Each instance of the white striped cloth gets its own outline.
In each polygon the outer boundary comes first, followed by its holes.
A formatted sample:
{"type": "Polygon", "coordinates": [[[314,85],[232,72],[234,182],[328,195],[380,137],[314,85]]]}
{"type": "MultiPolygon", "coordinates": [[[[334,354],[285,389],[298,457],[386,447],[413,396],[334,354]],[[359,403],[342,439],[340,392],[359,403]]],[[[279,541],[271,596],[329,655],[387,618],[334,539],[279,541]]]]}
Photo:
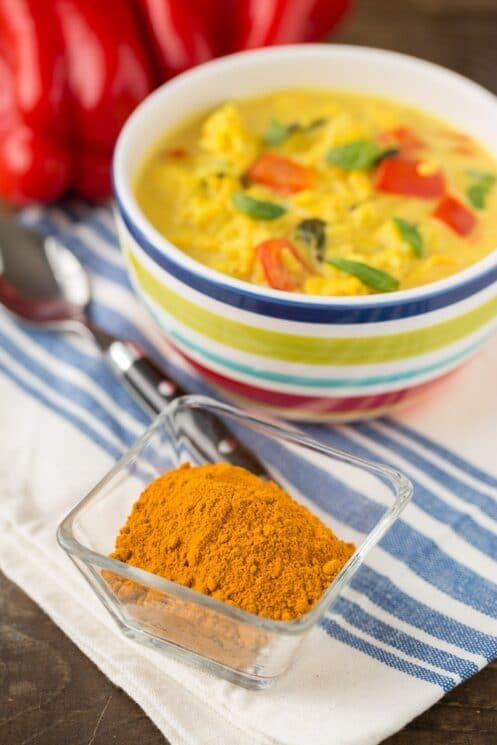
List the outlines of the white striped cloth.
{"type": "MultiPolygon", "coordinates": [[[[305,745],[378,743],[497,656],[497,338],[488,343],[475,359],[425,399],[394,416],[369,423],[334,427],[308,426],[304,429],[329,443],[404,470],[416,485],[413,502],[377,547],[330,612],[305,642],[297,661],[287,675],[269,691],[253,693],[200,673],[123,638],[75,569],[55,543],[56,524],[140,434],[148,420],[112,376],[89,341],[23,327],[2,311],[0,315],[0,531],[0,568],[29,593],[100,668],[138,702],[173,745],[305,745]]],[[[23,214],[23,220],[57,236],[82,260],[91,274],[94,297],[90,309],[93,320],[112,332],[139,342],[192,392],[207,389],[169,349],[132,295],[107,209],[90,210],[73,203],[65,209],[31,210],[23,214]]],[[[301,463],[296,473],[284,472],[297,489],[308,482],[310,464],[301,463]]],[[[360,514],[348,514],[345,508],[341,520],[360,531],[360,514]]]]}

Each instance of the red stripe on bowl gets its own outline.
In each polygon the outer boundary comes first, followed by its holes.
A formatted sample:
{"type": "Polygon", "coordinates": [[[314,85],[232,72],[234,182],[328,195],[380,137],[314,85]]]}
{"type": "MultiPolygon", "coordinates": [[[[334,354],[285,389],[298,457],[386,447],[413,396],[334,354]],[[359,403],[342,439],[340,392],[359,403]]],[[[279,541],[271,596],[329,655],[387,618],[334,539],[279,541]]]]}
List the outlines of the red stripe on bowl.
{"type": "Polygon", "coordinates": [[[272,406],[281,408],[298,409],[323,413],[328,412],[347,413],[388,407],[392,407],[411,396],[417,396],[450,375],[452,371],[431,381],[396,391],[365,396],[345,397],[317,396],[308,396],[285,393],[254,386],[234,380],[211,370],[193,359],[181,349],[173,345],[178,352],[203,376],[211,380],[218,386],[250,400],[272,406]]]}

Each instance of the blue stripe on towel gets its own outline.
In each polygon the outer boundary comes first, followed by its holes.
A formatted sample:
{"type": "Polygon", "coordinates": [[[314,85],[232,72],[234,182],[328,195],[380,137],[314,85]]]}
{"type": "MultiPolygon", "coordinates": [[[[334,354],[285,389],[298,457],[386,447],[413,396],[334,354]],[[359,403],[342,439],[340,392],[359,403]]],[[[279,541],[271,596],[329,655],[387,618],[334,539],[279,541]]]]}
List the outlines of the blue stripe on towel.
{"type": "Polygon", "coordinates": [[[92,442],[100,447],[113,458],[117,460],[123,455],[124,447],[122,451],[115,446],[79,417],[69,412],[63,407],[53,402],[42,393],[22,379],[0,362],[0,371],[16,385],[30,395],[36,400],[54,412],[73,425],[92,442]]]}
{"type": "MultiPolygon", "coordinates": [[[[447,501],[416,479],[413,475],[409,474],[415,488],[413,500],[424,512],[449,527],[465,541],[494,560],[497,560],[497,535],[479,524],[468,514],[450,505],[447,501]]],[[[345,430],[339,431],[328,427],[321,435],[321,439],[335,447],[352,451],[362,457],[372,460],[378,459],[378,455],[375,451],[345,434],[345,430]]],[[[388,445],[393,452],[395,448],[395,444],[372,427],[359,424],[355,429],[375,442],[388,445]]],[[[306,430],[315,432],[315,427],[311,426],[306,430]]],[[[395,467],[397,466],[386,458],[386,462],[395,467]]],[[[402,455],[400,445],[397,450],[402,455]]]]}
{"type": "Polygon", "coordinates": [[[78,385],[55,373],[49,368],[43,365],[27,354],[7,336],[0,332],[0,343],[2,347],[15,361],[29,372],[42,380],[47,385],[68,401],[74,403],[84,409],[88,409],[100,421],[121,441],[129,448],[136,439],[136,435],[125,427],[111,414],[104,407],[90,392],[81,389],[78,385]]]}
{"type": "Polygon", "coordinates": [[[364,563],[352,579],[351,584],[352,588],[367,597],[376,605],[402,621],[424,631],[434,637],[445,641],[471,653],[480,655],[489,661],[497,657],[497,637],[486,634],[470,626],[460,622],[439,611],[418,599],[413,598],[387,577],[376,571],[364,563]]]}
{"type": "Polygon", "coordinates": [[[457,454],[431,439],[402,423],[389,418],[385,418],[388,426],[409,438],[427,449],[427,450],[435,453],[440,457],[469,475],[487,485],[492,487],[497,488],[497,479],[489,473],[482,470],[469,461],[462,458],[457,454]]]}
{"type": "Polygon", "coordinates": [[[467,678],[478,671],[478,666],[473,662],[454,655],[416,638],[375,617],[361,608],[358,604],[344,597],[339,597],[332,609],[332,614],[340,615],[351,625],[366,633],[370,636],[380,641],[398,649],[407,655],[441,668],[462,678],[467,678]]]}
{"type": "Polygon", "coordinates": [[[454,560],[444,553],[434,541],[408,525],[400,519],[383,538],[380,545],[403,562],[420,577],[451,597],[494,619],[497,609],[497,585],[491,582],[467,567],[464,563],[454,560]]]}
{"type": "MultiPolygon", "coordinates": [[[[119,250],[119,243],[116,235],[106,224],[102,219],[100,219],[97,213],[84,222],[85,226],[95,231],[96,234],[113,248],[119,250]]],[[[124,258],[123,260],[123,266],[124,264],[124,258]]]]}
{"type": "Polygon", "coordinates": [[[457,681],[453,678],[445,676],[406,660],[367,641],[345,629],[334,620],[326,617],[320,622],[321,627],[325,630],[327,634],[348,645],[378,660],[388,666],[414,677],[428,682],[438,686],[445,692],[450,691],[455,685],[457,681]]]}
{"type": "MultiPolygon", "coordinates": [[[[393,437],[368,424],[358,424],[354,427],[357,431],[399,455],[420,470],[457,496],[465,499],[479,508],[492,519],[497,520],[497,499],[491,497],[466,483],[452,474],[444,470],[427,458],[393,437]]],[[[493,541],[497,541],[497,536],[491,533],[493,541]]],[[[428,492],[431,499],[433,492],[428,492]]]]}
{"type": "MultiPolygon", "coordinates": [[[[136,420],[137,426],[147,426],[150,422],[150,418],[134,400],[124,387],[120,385],[108,366],[103,361],[102,357],[93,355],[75,346],[62,334],[55,334],[49,331],[37,330],[27,327],[22,329],[28,339],[56,359],[62,359],[68,365],[81,372],[107,395],[112,402],[116,403],[132,417],[136,420]]],[[[86,391],[82,390],[83,397],[89,395],[86,391]]],[[[85,408],[89,408],[89,401],[85,404],[85,408]]]]}

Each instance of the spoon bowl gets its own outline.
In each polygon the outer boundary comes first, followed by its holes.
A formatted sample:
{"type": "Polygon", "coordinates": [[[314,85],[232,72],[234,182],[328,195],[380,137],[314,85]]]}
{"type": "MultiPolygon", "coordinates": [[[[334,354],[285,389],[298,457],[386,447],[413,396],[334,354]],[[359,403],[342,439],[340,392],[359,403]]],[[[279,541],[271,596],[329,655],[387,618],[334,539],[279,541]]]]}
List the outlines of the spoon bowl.
{"type": "MultiPolygon", "coordinates": [[[[0,303],[25,323],[46,329],[90,335],[102,351],[112,370],[146,412],[152,415],[160,413],[164,406],[185,393],[176,382],[166,378],[135,344],[117,339],[91,322],[87,314],[88,306],[91,299],[91,284],[83,265],[66,247],[53,237],[46,238],[40,233],[22,226],[9,217],[0,217],[0,303]]],[[[204,455],[222,455],[224,459],[265,477],[265,469],[259,461],[235,439],[229,429],[216,417],[201,411],[191,415],[191,428],[199,434],[204,455]]]]}
{"type": "Polygon", "coordinates": [[[0,302],[12,313],[26,322],[46,326],[71,321],[86,323],[86,308],[91,296],[89,279],[82,265],[66,247],[53,238],[45,238],[36,231],[20,227],[10,218],[0,217],[0,302]]]}

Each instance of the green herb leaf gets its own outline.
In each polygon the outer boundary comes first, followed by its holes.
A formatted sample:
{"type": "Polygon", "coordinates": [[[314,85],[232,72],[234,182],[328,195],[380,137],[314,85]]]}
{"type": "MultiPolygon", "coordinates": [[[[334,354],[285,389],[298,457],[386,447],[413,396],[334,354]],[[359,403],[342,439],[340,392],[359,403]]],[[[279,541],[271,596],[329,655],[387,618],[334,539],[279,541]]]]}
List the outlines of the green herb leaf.
{"type": "Polygon", "coordinates": [[[477,181],[482,181],[487,182],[491,184],[495,183],[497,179],[496,175],[490,172],[472,169],[468,169],[467,173],[470,177],[477,181]]]}
{"type": "Polygon", "coordinates": [[[271,202],[264,201],[256,199],[242,192],[236,192],[231,199],[232,203],[236,209],[254,219],[271,221],[284,214],[288,210],[285,206],[271,202]]]}
{"type": "Polygon", "coordinates": [[[480,181],[479,183],[473,185],[468,188],[466,193],[469,201],[473,207],[481,210],[485,208],[486,198],[490,187],[480,181]]]}
{"type": "Polygon", "coordinates": [[[333,257],[326,260],[326,262],[335,267],[358,278],[367,286],[380,292],[388,292],[396,290],[399,285],[399,281],[391,275],[367,264],[338,257],[333,257]]]}
{"type": "Polygon", "coordinates": [[[279,145],[291,134],[299,129],[300,127],[297,123],[293,123],[286,125],[277,120],[273,119],[269,124],[263,139],[265,144],[271,146],[275,146],[279,145]]]}
{"type": "Polygon", "coordinates": [[[308,131],[312,131],[315,129],[319,128],[327,123],[328,119],[324,117],[320,117],[313,120],[307,125],[306,130],[308,131]]]}
{"type": "Polygon", "coordinates": [[[312,249],[316,255],[316,257],[319,261],[323,261],[326,241],[326,223],[322,220],[318,218],[308,218],[300,222],[295,229],[295,238],[304,243],[312,249]]]}
{"type": "Polygon", "coordinates": [[[402,239],[410,246],[417,257],[422,257],[424,253],[424,248],[422,236],[417,226],[400,217],[394,217],[393,221],[397,227],[402,239]]]}
{"type": "Polygon", "coordinates": [[[326,124],[327,119],[323,117],[311,121],[309,124],[304,127],[296,121],[286,125],[275,119],[271,120],[263,137],[264,144],[271,146],[277,146],[281,144],[292,134],[299,131],[310,132],[326,124]]]}
{"type": "Polygon", "coordinates": [[[473,207],[480,210],[485,208],[487,196],[497,180],[497,176],[489,172],[474,170],[469,170],[468,174],[475,182],[467,189],[466,194],[473,207]]]}
{"type": "Polygon", "coordinates": [[[358,140],[347,144],[335,147],[328,151],[326,159],[329,164],[337,166],[347,171],[363,169],[368,169],[375,165],[382,154],[382,150],[377,143],[371,140],[358,140]]]}
{"type": "Polygon", "coordinates": [[[275,146],[280,144],[287,138],[288,134],[288,127],[277,120],[272,119],[269,124],[264,136],[263,140],[266,145],[275,146]]]}

